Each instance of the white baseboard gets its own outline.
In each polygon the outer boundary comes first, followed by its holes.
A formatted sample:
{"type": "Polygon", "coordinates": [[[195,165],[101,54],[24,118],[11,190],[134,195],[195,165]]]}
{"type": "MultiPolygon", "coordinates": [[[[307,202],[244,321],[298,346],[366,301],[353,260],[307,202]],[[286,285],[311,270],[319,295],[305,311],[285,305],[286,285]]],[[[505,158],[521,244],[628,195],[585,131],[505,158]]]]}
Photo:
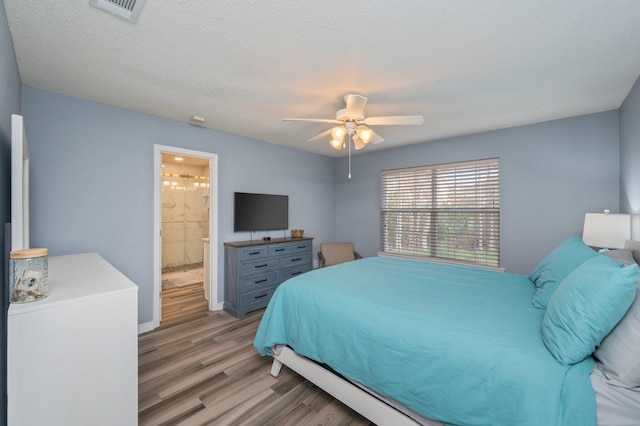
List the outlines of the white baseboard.
{"type": "MultiPolygon", "coordinates": [[[[138,324],[138,334],[142,334],[153,330],[158,327],[159,327],[159,325],[155,325],[153,321],[145,323],[141,324],[138,324]]],[[[215,311],[222,310],[225,303],[221,302],[216,305],[215,311]]]]}
{"type": "Polygon", "coordinates": [[[138,324],[138,334],[140,334],[148,332],[154,330],[157,326],[154,325],[153,321],[151,322],[144,323],[142,324],[138,324]]]}

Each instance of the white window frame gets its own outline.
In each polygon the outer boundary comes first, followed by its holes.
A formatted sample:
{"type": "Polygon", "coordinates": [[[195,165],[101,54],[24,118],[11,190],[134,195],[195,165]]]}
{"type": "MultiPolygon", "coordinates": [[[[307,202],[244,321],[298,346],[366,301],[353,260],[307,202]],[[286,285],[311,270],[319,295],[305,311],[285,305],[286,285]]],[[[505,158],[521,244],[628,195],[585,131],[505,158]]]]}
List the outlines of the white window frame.
{"type": "Polygon", "coordinates": [[[381,171],[380,208],[381,232],[381,255],[421,258],[464,264],[486,268],[500,269],[500,216],[499,157],[480,160],[381,171]]]}

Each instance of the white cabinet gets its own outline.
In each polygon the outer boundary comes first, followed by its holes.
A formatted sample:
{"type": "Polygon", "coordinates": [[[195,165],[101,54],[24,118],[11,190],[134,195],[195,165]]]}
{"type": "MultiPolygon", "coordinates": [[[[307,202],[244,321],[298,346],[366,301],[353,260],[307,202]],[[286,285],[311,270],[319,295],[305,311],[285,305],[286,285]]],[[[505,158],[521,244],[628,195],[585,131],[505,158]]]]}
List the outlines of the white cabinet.
{"type": "Polygon", "coordinates": [[[138,378],[137,343],[137,286],[96,253],[49,257],[49,294],[47,298],[26,304],[11,304],[8,313],[7,331],[8,339],[7,357],[8,367],[8,424],[12,426],[65,425],[137,425],[138,378]]]}

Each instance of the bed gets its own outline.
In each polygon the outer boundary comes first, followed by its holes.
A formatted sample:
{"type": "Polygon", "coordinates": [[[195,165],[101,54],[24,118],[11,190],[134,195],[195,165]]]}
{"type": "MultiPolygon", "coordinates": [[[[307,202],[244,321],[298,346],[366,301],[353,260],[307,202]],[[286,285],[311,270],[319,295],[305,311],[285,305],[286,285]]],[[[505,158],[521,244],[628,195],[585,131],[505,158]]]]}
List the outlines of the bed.
{"type": "MultiPolygon", "coordinates": [[[[289,280],[278,288],[265,312],[253,344],[260,354],[274,356],[273,375],[284,364],[306,377],[377,424],[562,425],[587,425],[604,424],[597,403],[598,383],[608,385],[609,376],[596,367],[592,353],[626,313],[634,300],[638,276],[637,266],[597,254],[574,237],[557,248],[528,276],[439,263],[382,257],[368,258],[317,270],[289,280]],[[598,307],[580,306],[594,311],[598,325],[587,329],[587,336],[598,343],[585,343],[579,323],[577,349],[566,343],[577,337],[568,335],[576,330],[565,330],[576,308],[573,303],[586,293],[594,294],[598,307]],[[601,295],[602,269],[615,278],[614,296],[601,295]],[[578,272],[599,280],[598,285],[584,288],[584,278],[578,272]],[[615,306],[604,306],[605,315],[600,315],[602,300],[615,306]],[[603,375],[594,379],[596,370],[603,375]],[[579,282],[577,291],[571,282],[579,282]]],[[[637,393],[630,386],[631,415],[640,414],[633,411],[637,393]]]]}

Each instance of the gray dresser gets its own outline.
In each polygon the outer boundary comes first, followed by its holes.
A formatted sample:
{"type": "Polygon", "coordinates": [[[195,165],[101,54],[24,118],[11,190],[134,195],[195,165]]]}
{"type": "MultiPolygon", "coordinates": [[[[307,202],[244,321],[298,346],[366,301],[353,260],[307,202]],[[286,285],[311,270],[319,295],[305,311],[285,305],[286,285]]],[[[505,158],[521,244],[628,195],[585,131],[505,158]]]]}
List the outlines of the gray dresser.
{"type": "Polygon", "coordinates": [[[225,285],[224,310],[237,318],[243,317],[246,313],[266,307],[278,285],[290,278],[312,270],[312,238],[290,238],[274,239],[267,241],[253,241],[225,242],[225,285]]]}

